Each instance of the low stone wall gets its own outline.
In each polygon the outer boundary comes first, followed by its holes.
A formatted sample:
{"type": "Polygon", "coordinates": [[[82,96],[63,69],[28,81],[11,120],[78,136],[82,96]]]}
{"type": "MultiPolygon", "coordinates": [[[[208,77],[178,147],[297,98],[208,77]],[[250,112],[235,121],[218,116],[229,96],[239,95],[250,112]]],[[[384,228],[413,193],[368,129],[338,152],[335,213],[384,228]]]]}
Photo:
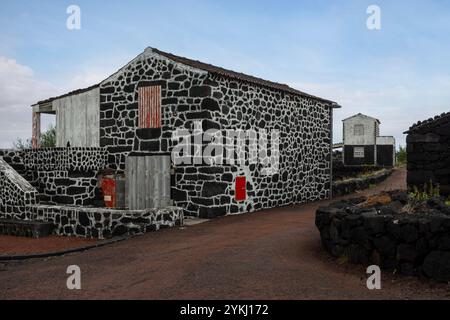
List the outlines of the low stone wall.
{"type": "Polygon", "coordinates": [[[68,206],[35,205],[33,206],[6,206],[0,207],[0,218],[7,219],[48,222],[55,225],[54,233],[60,235],[103,239],[126,234],[135,234],[158,230],[163,227],[171,227],[183,225],[184,221],[183,209],[176,207],[169,207],[157,209],[137,210],[121,210],[101,208],[95,208],[68,206]]]}
{"type": "Polygon", "coordinates": [[[26,221],[10,220],[2,219],[0,222],[0,235],[7,235],[19,237],[28,237],[37,238],[49,236],[51,233],[53,228],[53,224],[49,223],[42,222],[36,221],[26,221]]]}
{"type": "Polygon", "coordinates": [[[342,180],[350,178],[355,178],[364,174],[369,174],[384,169],[383,167],[366,165],[360,166],[356,165],[352,166],[345,166],[342,162],[342,160],[334,160],[333,163],[333,171],[332,173],[333,177],[333,181],[342,180]]]}
{"type": "Polygon", "coordinates": [[[381,171],[365,177],[359,178],[353,178],[345,180],[339,181],[333,181],[333,196],[339,196],[353,193],[356,191],[366,189],[372,185],[377,184],[387,179],[392,173],[395,169],[386,169],[381,171]]]}
{"type": "Polygon", "coordinates": [[[397,208],[404,206],[408,201],[406,193],[392,193],[392,203],[386,206],[376,206],[372,208],[362,208],[354,206],[367,200],[363,197],[334,203],[327,207],[322,207],[317,210],[315,223],[320,232],[321,240],[324,248],[336,257],[346,258],[349,262],[368,265],[375,264],[382,268],[391,270],[395,269],[399,272],[406,275],[414,275],[423,274],[430,278],[442,281],[450,281],[450,207],[440,204],[429,211],[429,213],[399,214],[397,208]]]}
{"type": "Polygon", "coordinates": [[[0,150],[0,154],[8,164],[30,183],[37,190],[39,201],[48,204],[73,205],[90,205],[101,206],[102,201],[101,192],[98,183],[98,174],[100,170],[106,169],[107,165],[107,152],[105,148],[46,148],[48,149],[12,150],[0,150]]]}

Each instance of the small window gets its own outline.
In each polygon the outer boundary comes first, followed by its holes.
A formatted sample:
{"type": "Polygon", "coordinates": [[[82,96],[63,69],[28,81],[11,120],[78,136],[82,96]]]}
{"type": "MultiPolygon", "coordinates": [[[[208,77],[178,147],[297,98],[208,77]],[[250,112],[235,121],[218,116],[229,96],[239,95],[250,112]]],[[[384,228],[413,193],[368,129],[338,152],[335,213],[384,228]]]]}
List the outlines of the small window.
{"type": "Polygon", "coordinates": [[[364,134],[364,125],[360,124],[358,124],[354,126],[354,135],[357,136],[363,136],[364,134]]]}
{"type": "Polygon", "coordinates": [[[364,158],[364,147],[355,147],[354,150],[354,158],[364,158]]]}
{"type": "Polygon", "coordinates": [[[138,92],[139,96],[139,101],[138,105],[139,109],[139,128],[161,128],[161,86],[157,85],[158,86],[150,86],[140,87],[138,92]]]}

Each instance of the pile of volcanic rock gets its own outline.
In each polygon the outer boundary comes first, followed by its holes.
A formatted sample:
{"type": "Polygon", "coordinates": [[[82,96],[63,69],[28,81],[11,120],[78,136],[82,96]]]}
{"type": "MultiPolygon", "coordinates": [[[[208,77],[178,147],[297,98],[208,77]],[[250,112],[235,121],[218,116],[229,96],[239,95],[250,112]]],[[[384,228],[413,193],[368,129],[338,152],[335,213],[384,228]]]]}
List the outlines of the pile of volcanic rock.
{"type": "Polygon", "coordinates": [[[316,213],[316,225],[320,232],[321,240],[324,248],[334,256],[352,263],[371,265],[375,264],[384,269],[392,270],[407,275],[423,275],[441,281],[450,281],[450,207],[446,205],[444,199],[439,197],[432,197],[425,201],[417,201],[405,191],[391,191],[368,197],[361,197],[335,202],[329,206],[319,208],[316,213]]]}

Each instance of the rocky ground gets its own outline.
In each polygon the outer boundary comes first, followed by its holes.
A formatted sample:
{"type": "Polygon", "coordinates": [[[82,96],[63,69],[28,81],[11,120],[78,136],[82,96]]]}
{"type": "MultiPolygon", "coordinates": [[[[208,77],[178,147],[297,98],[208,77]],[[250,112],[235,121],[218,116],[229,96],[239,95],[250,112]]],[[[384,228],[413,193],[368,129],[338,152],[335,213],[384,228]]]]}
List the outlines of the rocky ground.
{"type": "MultiPolygon", "coordinates": [[[[193,226],[150,233],[129,240],[104,247],[61,257],[0,264],[0,299],[36,299],[40,298],[67,299],[224,299],[446,299],[450,297],[450,291],[448,285],[414,277],[408,277],[382,272],[382,290],[367,290],[365,267],[344,263],[334,258],[322,248],[319,233],[314,224],[316,209],[331,202],[322,201],[317,203],[273,209],[246,215],[229,216],[193,226]],[[81,268],[82,291],[71,291],[66,288],[67,266],[76,264],[81,268]]],[[[400,170],[376,187],[359,193],[367,196],[381,191],[405,187],[405,170],[400,170]]]]}

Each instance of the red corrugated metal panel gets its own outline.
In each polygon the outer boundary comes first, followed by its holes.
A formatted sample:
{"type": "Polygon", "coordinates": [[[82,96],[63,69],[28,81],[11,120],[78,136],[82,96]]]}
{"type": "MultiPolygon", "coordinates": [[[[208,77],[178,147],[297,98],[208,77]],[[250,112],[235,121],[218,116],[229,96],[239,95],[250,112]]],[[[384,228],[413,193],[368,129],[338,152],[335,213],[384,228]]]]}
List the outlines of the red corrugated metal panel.
{"type": "Polygon", "coordinates": [[[146,87],[139,87],[139,128],[161,128],[161,86],[148,86],[146,87]]]}

